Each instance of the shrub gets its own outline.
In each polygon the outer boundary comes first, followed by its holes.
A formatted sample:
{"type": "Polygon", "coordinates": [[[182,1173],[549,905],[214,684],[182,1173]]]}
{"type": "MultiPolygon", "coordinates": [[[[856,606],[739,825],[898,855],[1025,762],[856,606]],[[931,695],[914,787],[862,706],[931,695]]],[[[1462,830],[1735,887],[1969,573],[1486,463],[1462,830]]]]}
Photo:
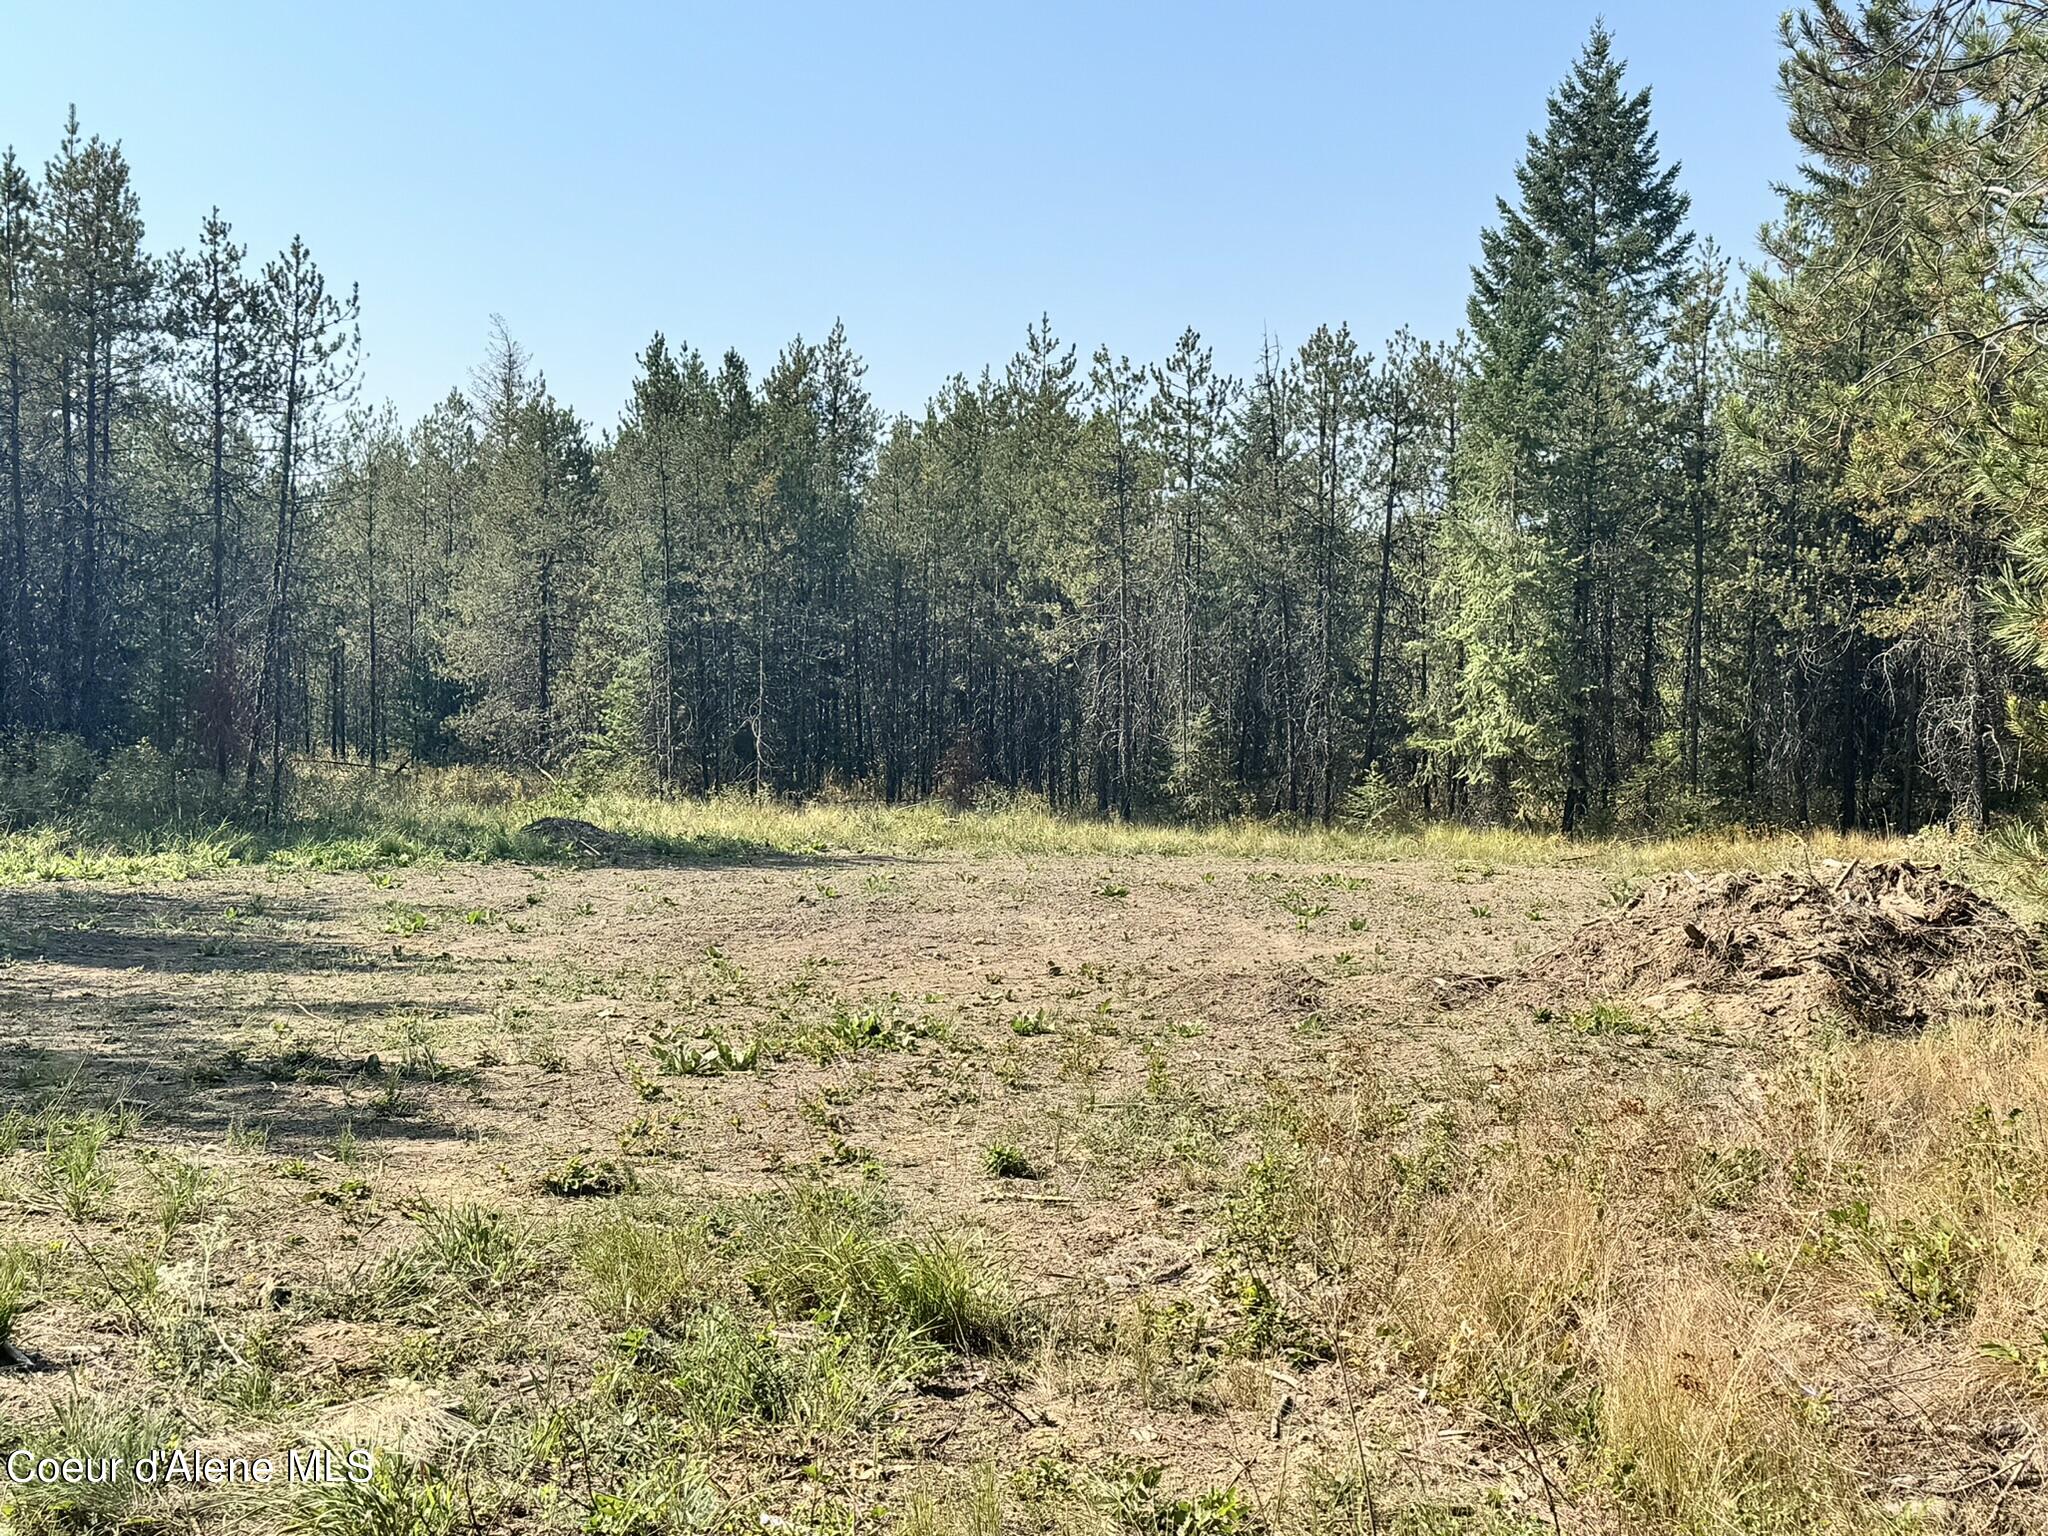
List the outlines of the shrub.
{"type": "Polygon", "coordinates": [[[11,828],[57,819],[77,811],[83,804],[97,774],[97,765],[87,744],[75,736],[41,736],[10,744],[0,765],[0,814],[11,828]]]}

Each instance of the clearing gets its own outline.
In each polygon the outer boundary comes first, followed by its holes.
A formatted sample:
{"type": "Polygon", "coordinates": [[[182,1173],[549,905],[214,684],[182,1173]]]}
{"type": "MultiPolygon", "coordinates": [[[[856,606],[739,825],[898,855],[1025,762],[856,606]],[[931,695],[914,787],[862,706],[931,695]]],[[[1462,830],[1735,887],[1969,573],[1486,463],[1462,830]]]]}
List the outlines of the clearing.
{"type": "Polygon", "coordinates": [[[1208,848],[769,847],[704,861],[576,850],[531,863],[434,861],[337,871],[232,864],[193,879],[47,880],[0,895],[0,1338],[30,1369],[0,1370],[0,1448],[130,1457],[169,1443],[225,1458],[278,1457],[277,1484],[0,1483],[0,1528],[372,1531],[1446,1532],[2042,1529],[2048,1371],[2048,1161],[2030,935],[2000,910],[1875,846],[1762,883],[1650,876],[1603,853],[1543,846],[1517,862],[1390,846],[1373,858],[1308,839],[1208,848]],[[286,1486],[283,1453],[313,1444],[378,1452],[370,1482],[286,1486]]]}

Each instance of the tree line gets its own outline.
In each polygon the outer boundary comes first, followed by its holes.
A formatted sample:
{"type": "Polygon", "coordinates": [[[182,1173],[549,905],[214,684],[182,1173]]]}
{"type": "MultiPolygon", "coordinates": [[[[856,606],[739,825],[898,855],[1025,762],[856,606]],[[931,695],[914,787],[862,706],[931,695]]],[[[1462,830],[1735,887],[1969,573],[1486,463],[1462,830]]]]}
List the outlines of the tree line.
{"type": "Polygon", "coordinates": [[[54,736],[154,754],[244,813],[276,816],[294,760],[496,763],[666,794],[866,792],[891,800],[1029,793],[1069,811],[1371,820],[1401,813],[1603,830],[1742,820],[1906,827],[1986,816],[2031,794],[2027,749],[2043,725],[2048,569],[2037,332],[2048,19],[2037,6],[1814,4],[1785,20],[1782,91],[1804,164],[1747,270],[1692,235],[1681,168],[1660,154],[1650,106],[1598,26],[1556,90],[1476,251],[1467,327],[1445,342],[1324,326],[1232,375],[1192,328],[1157,362],[1076,348],[1041,316],[1006,364],[944,381],[920,413],[883,418],[844,327],[790,343],[763,369],[653,334],[618,422],[602,432],[564,404],[502,321],[471,378],[413,423],[361,402],[356,296],[329,282],[301,241],[258,263],[216,209],[187,248],[152,256],[122,150],[70,123],[39,173],[7,151],[0,178],[0,722],[15,756],[54,736]]]}

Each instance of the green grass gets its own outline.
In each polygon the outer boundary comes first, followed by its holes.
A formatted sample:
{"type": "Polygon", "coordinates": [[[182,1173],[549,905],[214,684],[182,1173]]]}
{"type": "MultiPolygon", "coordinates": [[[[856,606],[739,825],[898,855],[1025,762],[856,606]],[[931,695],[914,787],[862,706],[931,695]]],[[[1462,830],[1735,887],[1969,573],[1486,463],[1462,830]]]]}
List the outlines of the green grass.
{"type": "MultiPolygon", "coordinates": [[[[402,775],[309,766],[294,781],[286,817],[277,827],[194,824],[121,828],[80,819],[0,833],[0,887],[63,879],[138,883],[195,878],[250,866],[319,871],[374,871],[452,861],[572,862],[575,858],[518,830],[543,815],[575,815],[620,834],[647,857],[691,860],[948,851],[995,855],[1166,856],[1225,860],[1366,861],[1421,858],[1476,869],[1583,862],[1624,881],[1679,868],[1780,867],[1831,857],[1873,857],[1908,844],[1920,858],[1975,858],[1977,846],[1926,833],[1901,845],[1872,837],[1729,830],[1676,837],[1574,841],[1551,832],[1443,824],[1402,831],[1351,831],[1277,819],[1201,824],[1056,815],[1026,796],[1003,808],[955,814],[933,804],[894,807],[864,802],[793,804],[736,794],[666,800],[626,793],[577,794],[543,780],[477,769],[411,770],[402,775]]],[[[494,915],[479,909],[464,921],[481,922],[494,915]]]]}

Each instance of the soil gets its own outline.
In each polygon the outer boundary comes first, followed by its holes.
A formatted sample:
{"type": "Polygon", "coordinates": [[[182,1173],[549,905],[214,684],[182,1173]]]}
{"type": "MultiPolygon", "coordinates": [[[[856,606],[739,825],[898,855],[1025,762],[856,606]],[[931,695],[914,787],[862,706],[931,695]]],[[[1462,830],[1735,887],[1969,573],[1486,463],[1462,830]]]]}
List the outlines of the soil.
{"type": "Polygon", "coordinates": [[[1662,875],[1635,894],[1619,912],[1591,921],[1560,948],[1530,965],[1510,981],[1508,996],[1600,1000],[1640,999],[1665,1015],[1703,1008],[1723,1025],[1741,1028],[1837,1020],[1871,1031],[1911,1031],[1964,1010],[1996,1011],[2039,1020],[2044,999],[2036,980],[2040,954],[2035,934],[1990,899],[1945,877],[1939,868],[1899,860],[1843,865],[1831,861],[1813,870],[1662,875]]]}
{"type": "MultiPolygon", "coordinates": [[[[1163,1319],[1212,1303],[1224,1271],[1216,1236],[1225,1188],[1290,1094],[1362,1091],[1420,1114],[1472,1081],[1507,1099],[1519,1084],[1653,1074],[1670,1081],[1731,1080],[1751,1066],[1725,1032],[1674,1033],[1626,1056],[1545,1022],[1563,1000],[1631,998],[1756,1026],[1838,1012],[1873,1030],[1918,1027],[1971,998],[2036,1010],[2029,933],[1986,899],[1910,863],[1655,880],[1618,912],[1594,869],[934,853],[912,857],[785,856],[654,867],[458,864],[365,874],[272,872],[171,884],[48,884],[0,896],[0,1109],[121,1100],[140,1112],[118,1194],[90,1240],[110,1252],[146,1239],[153,1156],[198,1162],[227,1189],[197,1284],[222,1318],[277,1317],[285,1394],[308,1404],[307,1432],[433,1442],[460,1432],[465,1404],[393,1364],[420,1342],[373,1319],[310,1316],[294,1305],[410,1240],[410,1212],[474,1200],[547,1230],[575,1214],[541,1180],[568,1157],[625,1158],[642,1193],[706,1204],[802,1178],[882,1179],[916,1227],[973,1233],[1045,1314],[1112,1305],[1163,1319]],[[753,1069],[678,1076],[648,1070],[653,1046],[803,1037],[850,1009],[911,1021],[910,1048],[777,1057],[753,1069]],[[1021,1149],[1038,1178],[992,1179],[983,1155],[998,1140],[1021,1149]]],[[[1385,1369],[1355,1377],[1315,1360],[1284,1371],[1234,1366],[1224,1398],[1200,1406],[1111,1386],[1080,1365],[1018,1377],[968,1362],[905,1400],[892,1462],[848,1475],[887,1483],[924,1465],[1158,1462],[1176,1487],[1278,1488],[1355,1447],[1361,1421],[1446,1508],[1477,1507],[1505,1486],[1538,1529],[1549,1527],[1524,1451],[1385,1369]]],[[[66,1293],[22,1316],[13,1339],[43,1369],[0,1374],[0,1417],[52,1412],[76,1390],[153,1391],[145,1344],[111,1307],[66,1293]]],[[[608,1341],[585,1323],[548,1340],[546,1358],[468,1385],[518,1410],[602,1360],[608,1341]]],[[[193,1444],[244,1446],[253,1432],[187,1402],[193,1444]]],[[[528,828],[591,855],[617,849],[601,828],[528,828]]],[[[798,1497],[812,1474],[765,1460],[753,1475],[798,1497]]],[[[32,1239],[86,1236],[27,1201],[32,1239]]]]}

